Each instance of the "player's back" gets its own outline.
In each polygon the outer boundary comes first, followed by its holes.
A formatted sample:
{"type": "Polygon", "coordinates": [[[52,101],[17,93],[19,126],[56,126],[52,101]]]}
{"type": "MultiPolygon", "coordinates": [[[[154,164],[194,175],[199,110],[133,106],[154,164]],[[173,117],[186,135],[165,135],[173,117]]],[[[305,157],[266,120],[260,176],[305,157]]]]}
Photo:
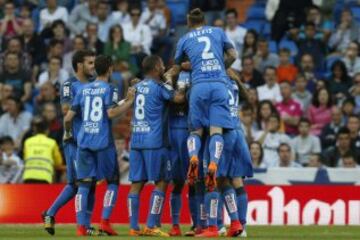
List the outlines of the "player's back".
{"type": "Polygon", "coordinates": [[[131,147],[134,149],[152,149],[164,147],[167,143],[167,132],[168,125],[167,121],[168,101],[172,98],[173,90],[167,85],[151,79],[145,79],[136,85],[135,84],[136,92],[132,120],[132,128],[131,147]]]}
{"type": "Polygon", "coordinates": [[[184,56],[185,55],[189,58],[192,66],[192,83],[195,84],[199,82],[218,81],[225,82],[226,72],[224,61],[224,53],[228,48],[232,48],[232,44],[228,39],[222,29],[216,27],[204,26],[192,30],[181,38],[178,43],[175,59],[177,64],[179,64],[184,56]]]}
{"type": "Polygon", "coordinates": [[[85,149],[95,150],[93,151],[104,149],[109,146],[111,137],[111,123],[106,111],[112,104],[112,90],[109,84],[100,80],[96,80],[93,82],[85,85],[80,92],[76,95],[75,100],[73,105],[80,115],[82,121],[80,130],[77,137],[78,146],[85,149]]]}

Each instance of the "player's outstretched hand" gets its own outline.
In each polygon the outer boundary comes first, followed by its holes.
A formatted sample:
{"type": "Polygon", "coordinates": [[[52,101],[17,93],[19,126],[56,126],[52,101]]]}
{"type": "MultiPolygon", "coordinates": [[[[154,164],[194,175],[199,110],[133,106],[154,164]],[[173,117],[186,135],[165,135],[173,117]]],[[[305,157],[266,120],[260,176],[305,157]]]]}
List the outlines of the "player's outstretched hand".
{"type": "Polygon", "coordinates": [[[135,97],[136,89],[134,87],[130,87],[127,92],[126,100],[133,102],[135,97]]]}

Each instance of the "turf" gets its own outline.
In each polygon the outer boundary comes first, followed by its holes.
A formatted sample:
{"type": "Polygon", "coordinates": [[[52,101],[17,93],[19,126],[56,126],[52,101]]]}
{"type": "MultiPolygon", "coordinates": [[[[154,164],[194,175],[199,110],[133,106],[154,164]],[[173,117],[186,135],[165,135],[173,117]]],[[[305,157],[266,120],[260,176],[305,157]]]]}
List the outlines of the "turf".
{"type": "MultiPolygon", "coordinates": [[[[268,240],[279,239],[288,239],[292,240],[303,239],[321,239],[325,240],[334,239],[347,239],[360,240],[360,227],[340,226],[309,226],[305,227],[283,226],[249,226],[247,230],[249,240],[254,239],[268,240]]],[[[0,225],[0,240],[23,239],[31,240],[30,239],[38,240],[49,239],[67,239],[65,240],[80,239],[74,236],[75,230],[74,225],[57,225],[56,230],[56,235],[52,237],[43,230],[41,225],[0,225]]],[[[127,226],[121,225],[116,225],[116,229],[120,232],[120,237],[100,237],[103,239],[150,239],[147,237],[140,237],[136,238],[127,236],[127,226]]],[[[179,237],[175,239],[189,239],[189,237],[179,237]]],[[[98,239],[98,237],[94,237],[92,238],[84,238],[87,239],[98,239]]],[[[187,226],[183,227],[183,231],[187,230],[187,226]]],[[[159,238],[149,238],[151,239],[157,239],[159,238]]]]}

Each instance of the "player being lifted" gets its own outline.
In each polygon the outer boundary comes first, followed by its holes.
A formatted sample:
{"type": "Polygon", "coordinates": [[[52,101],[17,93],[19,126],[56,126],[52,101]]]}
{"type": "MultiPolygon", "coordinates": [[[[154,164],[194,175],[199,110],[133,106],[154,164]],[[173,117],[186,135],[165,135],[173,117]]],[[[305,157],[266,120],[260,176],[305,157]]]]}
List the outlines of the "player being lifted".
{"type": "MultiPolygon", "coordinates": [[[[82,123],[76,138],[78,143],[77,156],[75,162],[77,178],[79,182],[79,186],[75,201],[76,216],[78,225],[77,230],[77,235],[82,236],[93,235],[93,231],[87,228],[87,224],[90,220],[87,212],[89,201],[89,193],[97,178],[106,178],[108,181],[108,192],[109,190],[109,185],[113,185],[110,193],[106,192],[111,196],[105,196],[105,204],[110,213],[116,201],[118,182],[118,167],[116,153],[113,140],[111,125],[111,119],[122,114],[130,108],[134,100],[135,90],[130,88],[125,100],[118,103],[114,103],[114,89],[108,84],[108,80],[112,73],[112,61],[110,57],[100,55],[95,60],[95,70],[98,75],[94,82],[88,84],[76,95],[71,109],[67,114],[64,120],[65,126],[65,138],[71,137],[71,124],[76,115],[81,115],[82,123]],[[109,179],[117,182],[110,182],[109,179]]],[[[109,234],[106,230],[112,230],[108,228],[103,230],[109,234]]],[[[102,223],[99,230],[101,230],[104,223],[102,223]]]]}
{"type": "MultiPolygon", "coordinates": [[[[72,59],[72,66],[76,75],[68,79],[61,87],[61,93],[60,98],[63,116],[65,116],[71,107],[73,99],[76,95],[95,73],[94,69],[95,53],[88,50],[80,50],[75,53],[72,59]]],[[[51,235],[55,235],[55,217],[59,209],[65,205],[76,195],[78,187],[77,187],[74,161],[75,161],[77,148],[76,139],[70,139],[63,143],[64,155],[65,155],[67,171],[67,184],[50,208],[43,213],[44,226],[46,231],[51,235]]],[[[72,126],[72,135],[74,136],[79,131],[81,123],[81,116],[75,116],[72,126]]],[[[92,207],[87,210],[92,213],[92,207]]],[[[90,228],[90,222],[86,224],[90,228]]]]}
{"type": "Polygon", "coordinates": [[[177,103],[182,103],[185,99],[184,93],[174,91],[171,85],[162,82],[162,78],[165,68],[163,62],[159,56],[148,56],[143,61],[143,70],[145,75],[145,79],[135,85],[136,93],[133,109],[130,160],[129,179],[131,182],[131,188],[128,197],[128,206],[130,222],[130,236],[137,236],[141,235],[150,236],[159,236],[168,237],[169,235],[159,229],[161,214],[165,199],[165,194],[170,177],[171,171],[171,163],[168,149],[169,145],[168,140],[168,105],[170,101],[177,103]],[[139,208],[139,195],[144,185],[147,181],[155,183],[155,188],[152,193],[150,201],[150,205],[146,227],[142,233],[138,224],[139,208]]]}
{"type": "MultiPolygon", "coordinates": [[[[214,27],[205,26],[205,20],[203,12],[199,9],[193,9],[188,15],[188,25],[191,30],[178,41],[175,57],[175,64],[165,75],[168,81],[179,73],[181,68],[180,65],[186,56],[189,59],[192,67],[192,83],[189,101],[189,117],[190,127],[192,131],[188,139],[188,149],[190,157],[190,165],[188,175],[189,184],[193,184],[197,180],[199,161],[199,152],[201,148],[201,139],[205,128],[209,128],[210,135],[208,147],[210,154],[210,162],[207,169],[206,184],[208,192],[205,197],[205,202],[211,205],[205,208],[208,215],[211,212],[217,214],[217,210],[218,196],[216,189],[216,177],[217,165],[222,154],[224,142],[223,135],[223,129],[233,128],[229,105],[228,103],[229,99],[226,76],[226,69],[236,60],[236,51],[222,29],[214,27]],[[224,61],[224,52],[226,57],[224,61]]],[[[217,226],[216,217],[209,219],[209,229],[205,232],[217,232],[217,226]]]]}

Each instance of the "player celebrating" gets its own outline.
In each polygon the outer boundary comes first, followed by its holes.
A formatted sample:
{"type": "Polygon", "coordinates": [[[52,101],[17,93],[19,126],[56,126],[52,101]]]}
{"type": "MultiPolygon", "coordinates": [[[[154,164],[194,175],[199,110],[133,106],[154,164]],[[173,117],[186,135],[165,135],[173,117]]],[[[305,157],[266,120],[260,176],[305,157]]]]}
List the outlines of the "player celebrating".
{"type": "MultiPolygon", "coordinates": [[[[77,92],[79,92],[82,88],[94,74],[94,69],[95,53],[88,50],[80,50],[75,53],[72,59],[72,65],[76,76],[71,78],[64,83],[61,88],[61,104],[64,117],[71,107],[72,102],[77,92]]],[[[51,235],[55,235],[55,218],[57,211],[75,196],[77,191],[76,178],[74,163],[77,148],[76,143],[76,139],[72,139],[63,143],[65,159],[66,159],[67,175],[67,184],[50,208],[43,213],[44,226],[46,231],[51,235]]],[[[80,130],[81,118],[82,117],[78,116],[74,118],[72,129],[72,135],[80,130]]]]}
{"type": "Polygon", "coordinates": [[[132,183],[128,198],[128,206],[130,222],[130,230],[129,234],[132,236],[138,236],[142,234],[146,236],[159,236],[168,237],[169,235],[158,228],[165,198],[165,194],[170,177],[171,165],[168,150],[168,118],[167,113],[169,100],[178,103],[184,102],[184,93],[175,92],[170,85],[164,84],[161,80],[165,68],[163,62],[159,56],[147,56],[143,62],[143,70],[146,77],[144,80],[135,85],[136,90],[136,94],[132,119],[132,129],[130,159],[129,179],[132,183]],[[150,203],[150,207],[146,227],[142,233],[138,224],[139,206],[139,195],[144,185],[148,181],[155,182],[155,188],[152,193],[150,203]]]}
{"type": "MultiPolygon", "coordinates": [[[[78,225],[77,232],[78,236],[94,235],[94,232],[86,226],[89,221],[87,212],[89,201],[89,193],[98,176],[99,171],[102,177],[114,176],[117,172],[116,152],[115,152],[111,128],[111,119],[120,115],[129,109],[133,102],[135,92],[134,89],[129,89],[126,99],[118,103],[117,106],[113,102],[114,89],[108,84],[108,80],[112,73],[112,61],[110,57],[102,56],[98,56],[95,60],[95,69],[98,76],[95,81],[86,85],[76,96],[71,109],[67,114],[64,120],[65,126],[65,137],[66,139],[71,137],[70,127],[73,120],[77,114],[81,116],[82,122],[80,129],[77,135],[77,144],[78,142],[77,156],[75,161],[77,178],[79,182],[79,186],[75,201],[76,216],[78,225]],[[106,168],[106,174],[103,172],[106,168]]],[[[109,199],[109,206],[113,206],[116,200],[116,197],[109,199]]]]}

